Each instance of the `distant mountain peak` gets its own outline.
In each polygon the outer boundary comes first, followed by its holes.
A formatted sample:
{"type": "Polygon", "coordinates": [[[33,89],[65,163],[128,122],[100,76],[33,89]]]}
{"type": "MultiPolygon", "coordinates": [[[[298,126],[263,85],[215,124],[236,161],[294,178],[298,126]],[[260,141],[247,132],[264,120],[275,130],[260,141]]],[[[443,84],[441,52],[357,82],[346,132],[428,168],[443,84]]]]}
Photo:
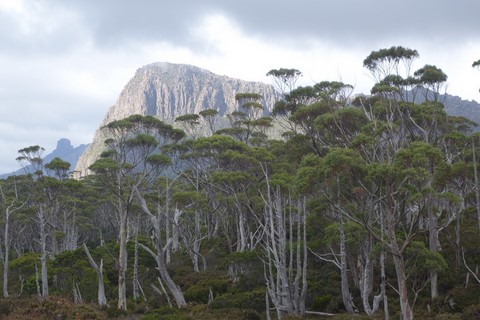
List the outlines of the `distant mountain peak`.
{"type": "MultiPolygon", "coordinates": [[[[71,171],[76,165],[78,160],[87,148],[89,146],[86,144],[82,144],[76,147],[73,147],[70,140],[66,138],[62,138],[58,140],[58,141],[55,149],[44,157],[43,158],[44,163],[48,163],[57,157],[71,164],[70,169],[71,171]]],[[[4,179],[10,176],[17,175],[21,175],[30,172],[28,167],[26,168],[22,168],[18,170],[13,172],[0,175],[0,179],[4,179]]]]}
{"type": "Polygon", "coordinates": [[[62,139],[58,140],[55,150],[57,152],[62,152],[60,153],[67,152],[74,150],[74,148],[72,145],[70,140],[66,138],[60,138],[62,139]]]}
{"type": "MultiPolygon", "coordinates": [[[[258,82],[246,81],[216,74],[212,72],[192,65],[163,62],[158,62],[144,66],[137,70],[133,78],[126,84],[115,105],[110,108],[100,126],[101,127],[112,121],[122,119],[134,114],[147,115],[153,115],[166,122],[172,122],[178,116],[193,113],[197,114],[201,111],[207,109],[216,109],[220,116],[237,111],[238,105],[236,99],[236,93],[257,93],[263,97],[264,114],[268,114],[279,97],[273,86],[258,82]]],[[[79,160],[75,169],[80,177],[88,173],[88,168],[98,157],[103,150],[105,138],[99,128],[95,134],[93,142],[79,160]]]]}

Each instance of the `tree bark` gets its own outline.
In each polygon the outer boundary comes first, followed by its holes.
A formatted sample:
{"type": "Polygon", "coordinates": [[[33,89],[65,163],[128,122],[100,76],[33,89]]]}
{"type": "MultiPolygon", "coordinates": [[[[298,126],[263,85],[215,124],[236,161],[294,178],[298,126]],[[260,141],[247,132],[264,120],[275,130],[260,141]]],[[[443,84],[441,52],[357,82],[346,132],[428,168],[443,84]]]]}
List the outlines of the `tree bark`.
{"type": "Polygon", "coordinates": [[[119,244],[119,249],[118,272],[118,309],[127,310],[126,291],[126,283],[127,261],[127,212],[120,203],[120,208],[119,212],[120,216],[119,244]]]}
{"type": "Polygon", "coordinates": [[[40,240],[41,254],[40,258],[41,262],[41,275],[42,287],[41,285],[42,291],[42,298],[48,297],[49,293],[48,281],[47,260],[47,240],[46,221],[44,209],[43,207],[40,207],[38,213],[38,219],[40,230],[40,240]]]}
{"type": "Polygon", "coordinates": [[[475,144],[473,138],[472,140],[472,147],[473,161],[474,173],[475,193],[476,205],[477,217],[478,227],[480,231],[480,190],[478,174],[476,158],[476,149],[475,144]]]}
{"type": "Polygon", "coordinates": [[[348,268],[346,256],[346,242],[343,223],[342,213],[340,211],[338,214],[339,224],[340,248],[340,258],[341,280],[342,298],[346,311],[351,314],[355,313],[355,311],[350,291],[349,287],[348,278],[347,268],[348,268]]]}
{"type": "Polygon", "coordinates": [[[182,292],[180,288],[175,284],[173,280],[170,276],[167,269],[163,255],[164,254],[160,247],[156,246],[157,253],[153,252],[151,249],[140,243],[139,242],[139,246],[140,246],[150,254],[155,260],[157,264],[157,268],[163,281],[166,285],[174,298],[178,308],[182,308],[186,306],[186,302],[182,292]]]}
{"type": "Polygon", "coordinates": [[[9,262],[9,251],[10,247],[9,230],[9,220],[10,214],[9,209],[8,207],[6,213],[5,218],[4,239],[4,255],[3,276],[3,295],[4,299],[9,297],[8,288],[9,262]]]}
{"type": "Polygon", "coordinates": [[[98,283],[98,287],[97,294],[98,303],[101,307],[107,305],[107,300],[106,300],[104,284],[103,273],[103,259],[101,259],[99,267],[96,262],[93,259],[88,248],[84,242],[83,244],[83,248],[88,258],[90,264],[95,270],[97,274],[98,283]]]}

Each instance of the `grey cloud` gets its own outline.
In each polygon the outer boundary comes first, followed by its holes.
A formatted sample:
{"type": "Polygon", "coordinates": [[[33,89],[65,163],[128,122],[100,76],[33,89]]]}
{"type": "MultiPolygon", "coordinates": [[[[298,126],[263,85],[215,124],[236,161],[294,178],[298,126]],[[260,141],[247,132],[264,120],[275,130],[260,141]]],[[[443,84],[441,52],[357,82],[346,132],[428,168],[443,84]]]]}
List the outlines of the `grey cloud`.
{"type": "Polygon", "coordinates": [[[164,41],[182,45],[190,44],[195,40],[191,38],[190,31],[204,15],[212,9],[208,1],[203,2],[194,0],[165,2],[148,0],[126,1],[97,1],[93,0],[77,1],[51,0],[51,2],[81,14],[86,27],[91,30],[96,44],[101,47],[109,47],[122,46],[125,42],[146,41],[164,41]]]}
{"type": "MultiPolygon", "coordinates": [[[[87,143],[108,108],[120,91],[104,96],[113,99],[106,101],[98,97],[90,97],[87,88],[66,88],[67,84],[59,87],[61,68],[75,67],[70,70],[82,70],[84,63],[88,73],[95,76],[94,83],[100,83],[112,69],[137,64],[135,43],[144,44],[163,42],[188,48],[193,52],[206,49],[202,39],[193,31],[207,14],[222,14],[240,28],[244,34],[254,36],[265,41],[286,44],[294,49],[303,48],[312,40],[329,43],[335,48],[360,47],[365,57],[369,51],[378,49],[377,44],[404,45],[402,40],[408,43],[435,42],[439,49],[446,52],[467,39],[478,42],[480,26],[480,1],[464,0],[455,1],[411,0],[398,1],[386,0],[193,0],[164,1],[156,0],[45,0],[32,2],[25,0],[26,4],[36,3],[42,8],[32,13],[37,15],[32,23],[39,25],[29,33],[21,30],[21,22],[0,10],[0,119],[0,133],[3,153],[0,157],[0,170],[16,157],[16,150],[29,144],[54,145],[59,138],[76,136],[78,143],[87,143]],[[114,56],[118,53],[121,58],[132,59],[126,62],[114,56]],[[92,45],[92,50],[81,48],[92,45]],[[88,57],[93,52],[97,57],[88,57]],[[43,22],[51,23],[47,28],[43,22]],[[95,60],[91,64],[83,61],[95,60]],[[82,136],[89,137],[80,142],[82,136]]],[[[466,66],[471,69],[469,60],[466,66]]]]}
{"type": "Polygon", "coordinates": [[[205,14],[218,12],[227,16],[244,30],[246,34],[254,35],[266,39],[300,39],[312,38],[335,43],[362,45],[367,41],[371,43],[390,39],[419,38],[459,41],[472,36],[478,38],[480,1],[458,1],[406,0],[402,1],[354,0],[302,0],[298,1],[258,0],[235,1],[215,0],[189,0],[168,2],[151,0],[129,1],[98,1],[92,0],[80,1],[50,0],[60,5],[66,5],[82,14],[83,19],[92,30],[97,44],[111,46],[120,45],[126,41],[166,41],[181,45],[202,45],[192,38],[190,30],[205,14]]]}

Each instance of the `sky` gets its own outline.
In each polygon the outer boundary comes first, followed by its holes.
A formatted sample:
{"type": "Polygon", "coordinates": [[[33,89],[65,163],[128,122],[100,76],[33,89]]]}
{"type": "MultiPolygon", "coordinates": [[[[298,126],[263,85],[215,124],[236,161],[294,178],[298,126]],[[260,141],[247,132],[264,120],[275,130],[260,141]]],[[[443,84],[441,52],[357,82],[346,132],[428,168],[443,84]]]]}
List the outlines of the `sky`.
{"type": "Polygon", "coordinates": [[[472,68],[472,63],[480,58],[480,1],[471,0],[266,0],[50,0],[0,0],[0,173],[12,172],[20,167],[15,160],[19,149],[34,145],[45,147],[45,155],[53,151],[59,138],[69,138],[74,146],[91,142],[94,133],[110,106],[114,105],[123,88],[140,67],[155,62],[185,63],[207,69],[215,73],[241,79],[273,83],[265,74],[271,69],[294,68],[303,72],[298,85],[312,85],[321,81],[340,81],[353,85],[356,93],[368,93],[374,82],[368,71],[363,66],[363,60],[373,51],[394,46],[402,46],[417,50],[420,56],[413,66],[418,69],[427,64],[438,66],[448,75],[447,92],[471,100],[480,100],[480,70],[472,68]]]}

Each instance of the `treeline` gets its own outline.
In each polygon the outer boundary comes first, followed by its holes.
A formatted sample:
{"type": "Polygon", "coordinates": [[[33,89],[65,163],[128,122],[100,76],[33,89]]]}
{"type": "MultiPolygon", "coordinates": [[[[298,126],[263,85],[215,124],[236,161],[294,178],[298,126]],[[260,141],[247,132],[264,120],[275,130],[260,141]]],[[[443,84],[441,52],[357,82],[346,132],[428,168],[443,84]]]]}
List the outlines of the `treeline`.
{"type": "Polygon", "coordinates": [[[414,314],[471,313],[479,308],[480,187],[477,166],[479,136],[471,132],[475,124],[467,119],[447,115],[440,99],[448,76],[440,68],[427,64],[413,72],[418,51],[400,47],[373,51],[362,63],[376,80],[370,96],[352,96],[352,85],[327,81],[304,87],[295,85],[302,72],[294,69],[278,69],[268,72],[283,97],[274,107],[271,116],[263,116],[262,97],[254,93],[237,93],[238,111],[228,115],[229,127],[217,129],[219,117],[214,108],[176,118],[176,128],[151,116],[134,115],[105,125],[105,151],[90,168],[92,174],[80,180],[69,179],[69,164],[58,158],[43,164],[41,146],[20,149],[18,160],[35,168],[31,174],[0,180],[3,297],[64,295],[77,302],[96,301],[100,306],[115,305],[118,309],[172,307],[182,308],[201,303],[213,308],[245,308],[266,319],[317,312],[342,312],[412,319],[414,314]],[[424,95],[421,105],[415,103],[418,94],[424,95]]]}

